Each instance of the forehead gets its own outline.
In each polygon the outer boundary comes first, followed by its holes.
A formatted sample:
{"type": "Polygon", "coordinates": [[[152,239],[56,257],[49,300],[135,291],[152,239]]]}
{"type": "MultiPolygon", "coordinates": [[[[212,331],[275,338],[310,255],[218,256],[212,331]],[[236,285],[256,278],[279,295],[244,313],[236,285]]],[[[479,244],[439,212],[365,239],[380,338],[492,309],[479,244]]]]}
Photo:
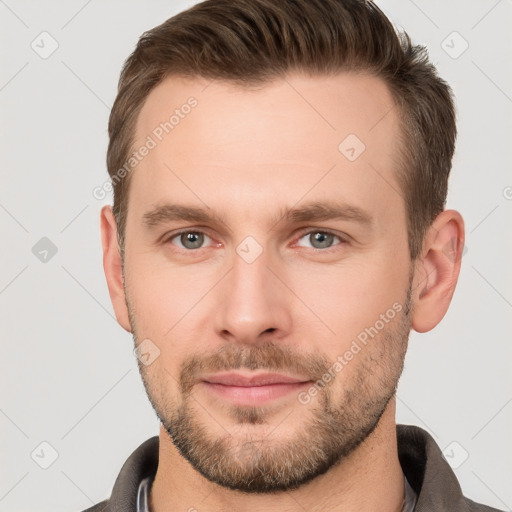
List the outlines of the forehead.
{"type": "Polygon", "coordinates": [[[381,79],[365,74],[346,73],[328,77],[311,77],[291,75],[257,87],[249,88],[229,83],[196,78],[168,77],[150,93],[139,115],[136,128],[134,150],[149,144],[151,148],[135,167],[130,187],[130,209],[184,197],[189,202],[204,201],[211,207],[240,209],[257,201],[262,208],[277,203],[295,203],[306,194],[313,200],[338,196],[358,202],[371,203],[375,212],[387,202],[402,203],[396,178],[398,138],[400,129],[397,109],[386,85],[381,79]]]}

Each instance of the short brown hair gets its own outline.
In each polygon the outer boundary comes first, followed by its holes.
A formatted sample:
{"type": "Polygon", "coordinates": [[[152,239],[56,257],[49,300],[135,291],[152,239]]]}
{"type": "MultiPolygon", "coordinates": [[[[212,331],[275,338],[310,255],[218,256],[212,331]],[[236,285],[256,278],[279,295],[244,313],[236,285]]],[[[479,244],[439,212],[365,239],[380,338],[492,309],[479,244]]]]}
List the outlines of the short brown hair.
{"type": "Polygon", "coordinates": [[[114,198],[113,210],[117,224],[119,248],[124,255],[124,240],[130,173],[123,179],[114,180],[118,171],[128,160],[132,148],[138,115],[151,90],[168,76],[200,77],[228,81],[244,86],[265,84],[294,70],[312,76],[331,75],[346,71],[364,71],[382,79],[388,86],[396,105],[401,121],[400,154],[397,177],[406,207],[410,258],[414,260],[420,255],[424,236],[434,219],[445,207],[449,175],[456,137],[455,111],[450,87],[438,76],[423,46],[413,45],[405,32],[398,33],[376,4],[363,0],[206,0],[180,13],[142,35],[135,49],[125,63],[120,76],[118,91],[110,116],[107,167],[113,182],[114,198]]]}

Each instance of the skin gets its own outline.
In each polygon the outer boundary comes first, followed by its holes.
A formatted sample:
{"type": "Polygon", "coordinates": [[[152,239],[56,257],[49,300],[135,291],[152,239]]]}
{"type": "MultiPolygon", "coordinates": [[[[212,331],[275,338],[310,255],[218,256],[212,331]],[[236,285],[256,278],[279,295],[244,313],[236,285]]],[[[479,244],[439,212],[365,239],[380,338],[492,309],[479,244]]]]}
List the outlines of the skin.
{"type": "MultiPolygon", "coordinates": [[[[188,403],[192,430],[200,421],[205,439],[224,439],[225,454],[244,468],[255,463],[255,456],[270,446],[269,456],[299,440],[314,417],[324,417],[322,402],[327,395],[335,406],[357,427],[369,423],[368,410],[380,411],[374,430],[324,473],[291,490],[268,493],[244,493],[208,480],[179,452],[167,430],[161,426],[158,470],[150,493],[150,510],[251,511],[341,510],[346,511],[400,510],[404,493],[403,476],[397,455],[394,388],[401,372],[410,328],[422,333],[435,328],[447,311],[458,279],[464,236],[464,222],[458,211],[446,210],[436,218],[425,237],[421,257],[413,263],[409,258],[404,201],[395,176],[399,118],[386,85],[380,79],[364,74],[342,74],[331,77],[307,77],[295,74],[251,90],[223,82],[171,77],[151,91],[137,122],[135,147],[175,109],[194,96],[199,104],[132,170],[126,231],[124,272],[116,240],[116,225],[110,205],[101,210],[101,225],[105,273],[117,320],[124,329],[134,334],[136,344],[149,337],[161,354],[150,366],[139,365],[149,398],[160,417],[168,419],[179,406],[188,403]],[[397,302],[404,307],[410,291],[410,312],[403,310],[339,372],[326,389],[302,405],[295,392],[264,405],[249,422],[241,409],[228,404],[197,384],[191,386],[188,401],[179,385],[183,365],[194,356],[205,362],[219,361],[218,349],[226,349],[233,353],[259,353],[270,364],[269,345],[284,349],[300,363],[310,359],[332,363],[349,349],[353,340],[397,302]],[[370,226],[345,219],[333,219],[293,222],[281,216],[285,208],[342,202],[359,207],[373,218],[370,226]],[[223,218],[201,222],[177,220],[149,228],[142,223],[144,214],[164,202],[202,208],[223,218]],[[200,250],[183,249],[172,235],[183,228],[207,233],[208,237],[200,250]],[[346,135],[355,133],[367,148],[355,161],[349,161],[337,148],[346,135]],[[236,249],[250,235],[263,251],[252,263],[247,263],[236,249]],[[309,233],[324,230],[336,233],[331,248],[313,249],[309,233]],[[240,448],[246,440],[264,441],[259,450],[251,450],[240,459],[240,448]],[[391,394],[387,402],[371,403],[385,397],[384,390],[391,394]],[[452,244],[454,249],[448,258],[446,249],[452,244]]],[[[294,374],[286,366],[280,372],[294,374]]]]}

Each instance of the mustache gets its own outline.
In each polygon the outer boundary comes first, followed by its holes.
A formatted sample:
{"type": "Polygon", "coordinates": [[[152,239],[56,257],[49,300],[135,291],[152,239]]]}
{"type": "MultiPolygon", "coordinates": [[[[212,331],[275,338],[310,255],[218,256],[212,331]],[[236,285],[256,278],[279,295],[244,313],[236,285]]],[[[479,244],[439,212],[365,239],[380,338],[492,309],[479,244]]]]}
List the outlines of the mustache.
{"type": "Polygon", "coordinates": [[[245,369],[250,370],[265,370],[300,375],[314,381],[320,380],[330,367],[331,363],[325,356],[315,353],[304,353],[298,352],[285,345],[281,345],[274,342],[267,342],[256,345],[229,344],[221,347],[210,355],[194,354],[183,361],[180,368],[180,376],[179,381],[180,389],[183,394],[189,394],[193,386],[199,381],[202,374],[207,373],[245,369]]]}

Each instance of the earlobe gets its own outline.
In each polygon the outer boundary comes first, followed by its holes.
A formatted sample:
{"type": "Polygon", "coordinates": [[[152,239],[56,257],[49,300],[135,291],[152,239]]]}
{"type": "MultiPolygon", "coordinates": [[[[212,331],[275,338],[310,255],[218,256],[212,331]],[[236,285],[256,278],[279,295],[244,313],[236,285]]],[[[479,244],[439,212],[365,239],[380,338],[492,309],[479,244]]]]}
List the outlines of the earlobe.
{"type": "Polygon", "coordinates": [[[100,219],[102,244],[103,250],[103,265],[110,296],[117,320],[126,331],[131,332],[131,328],[130,324],[123,283],[122,263],[117,240],[117,224],[111,206],[104,206],[101,211],[100,219]]]}
{"type": "Polygon", "coordinates": [[[449,307],[458,279],[465,239],[464,221],[461,215],[455,210],[445,210],[439,214],[429,229],[424,241],[422,256],[416,263],[415,275],[413,283],[414,305],[414,311],[412,317],[412,328],[418,332],[426,332],[431,330],[441,321],[449,307]]]}

